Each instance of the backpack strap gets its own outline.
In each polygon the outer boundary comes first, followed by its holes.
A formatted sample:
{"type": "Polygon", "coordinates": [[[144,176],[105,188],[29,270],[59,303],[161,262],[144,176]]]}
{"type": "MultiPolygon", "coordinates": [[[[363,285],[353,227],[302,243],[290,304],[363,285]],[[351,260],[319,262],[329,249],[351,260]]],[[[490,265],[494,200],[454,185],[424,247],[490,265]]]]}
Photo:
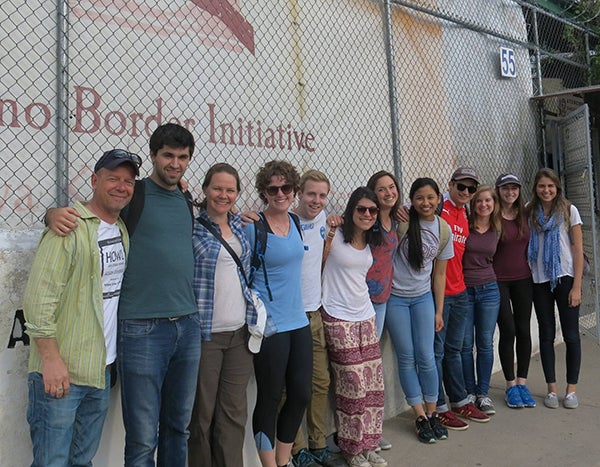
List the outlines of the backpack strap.
{"type": "MultiPolygon", "coordinates": [[[[132,237],[134,233],[144,208],[145,200],[145,185],[144,180],[135,180],[134,191],[132,198],[127,207],[126,213],[125,215],[121,214],[122,219],[126,226],[130,237],[132,237]]],[[[194,215],[193,208],[193,198],[190,191],[182,191],[188,207],[192,221],[192,230],[193,228],[194,215]]],[[[182,187],[178,184],[180,191],[182,187]]]]}
{"type": "Polygon", "coordinates": [[[136,180],[134,186],[134,192],[132,198],[127,207],[126,213],[125,215],[121,214],[122,219],[125,224],[130,237],[132,237],[134,233],[144,208],[145,198],[145,184],[143,180],[136,180]]]}
{"type": "Polygon", "coordinates": [[[254,276],[257,270],[262,267],[265,284],[270,301],[273,301],[272,293],[269,285],[267,272],[264,260],[264,256],[266,251],[268,234],[267,229],[267,222],[262,212],[259,214],[260,220],[253,222],[255,235],[253,253],[251,261],[251,275],[250,282],[253,282],[254,276]]]}
{"type": "MultiPolygon", "coordinates": [[[[437,215],[436,216],[438,222],[439,232],[440,238],[437,252],[436,257],[442,252],[448,243],[450,236],[449,228],[447,223],[444,219],[437,215]]],[[[409,222],[398,222],[397,232],[398,238],[398,246],[401,242],[408,232],[409,222]]]]}
{"type": "Polygon", "coordinates": [[[303,240],[303,235],[300,223],[300,220],[298,215],[292,212],[288,212],[291,217],[295,225],[302,240],[303,240]]]}
{"type": "Polygon", "coordinates": [[[440,236],[440,240],[436,257],[439,256],[444,249],[447,245],[450,239],[450,231],[448,223],[440,216],[437,216],[440,236]]]}

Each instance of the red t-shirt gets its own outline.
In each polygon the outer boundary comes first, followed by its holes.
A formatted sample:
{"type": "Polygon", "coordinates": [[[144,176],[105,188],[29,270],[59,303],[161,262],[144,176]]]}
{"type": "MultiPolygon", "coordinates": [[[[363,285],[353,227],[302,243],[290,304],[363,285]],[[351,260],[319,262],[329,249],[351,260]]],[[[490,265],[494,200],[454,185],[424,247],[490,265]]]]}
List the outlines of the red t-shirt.
{"type": "Polygon", "coordinates": [[[449,225],[451,229],[454,249],[454,257],[448,260],[446,274],[446,282],[445,295],[456,295],[466,290],[463,273],[462,262],[467,237],[469,236],[469,229],[466,209],[463,205],[459,210],[451,199],[446,199],[443,204],[441,216],[449,225]]]}

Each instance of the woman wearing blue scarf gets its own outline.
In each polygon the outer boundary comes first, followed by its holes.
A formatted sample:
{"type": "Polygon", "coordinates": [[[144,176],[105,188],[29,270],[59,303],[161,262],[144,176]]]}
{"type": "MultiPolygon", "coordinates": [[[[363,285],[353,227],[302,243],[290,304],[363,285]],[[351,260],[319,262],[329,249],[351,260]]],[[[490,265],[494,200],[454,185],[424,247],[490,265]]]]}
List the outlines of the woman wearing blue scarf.
{"type": "Polygon", "coordinates": [[[579,307],[581,303],[581,294],[583,267],[582,221],[577,208],[564,198],[559,178],[553,170],[545,168],[538,171],[534,180],[533,197],[529,207],[529,222],[531,234],[528,252],[528,258],[534,282],[533,299],[538,322],[541,360],[548,389],[548,393],[544,400],[546,407],[555,408],[559,406],[555,373],[554,341],[556,330],[554,307],[556,302],[566,349],[567,386],[563,404],[565,408],[576,408],[578,404],[576,392],[581,360],[581,348],[579,332],[579,307]]]}

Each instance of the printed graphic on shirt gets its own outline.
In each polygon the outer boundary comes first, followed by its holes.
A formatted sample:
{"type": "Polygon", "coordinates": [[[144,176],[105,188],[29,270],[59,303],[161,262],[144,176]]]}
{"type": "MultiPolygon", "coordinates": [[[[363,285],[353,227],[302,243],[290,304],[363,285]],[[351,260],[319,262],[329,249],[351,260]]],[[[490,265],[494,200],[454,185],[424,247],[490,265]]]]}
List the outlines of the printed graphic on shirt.
{"type": "Polygon", "coordinates": [[[120,293],[122,280],[125,267],[125,253],[122,240],[120,234],[116,237],[112,237],[103,239],[99,239],[98,243],[101,261],[101,273],[103,280],[103,297],[105,300],[113,297],[118,297],[120,293]]]}

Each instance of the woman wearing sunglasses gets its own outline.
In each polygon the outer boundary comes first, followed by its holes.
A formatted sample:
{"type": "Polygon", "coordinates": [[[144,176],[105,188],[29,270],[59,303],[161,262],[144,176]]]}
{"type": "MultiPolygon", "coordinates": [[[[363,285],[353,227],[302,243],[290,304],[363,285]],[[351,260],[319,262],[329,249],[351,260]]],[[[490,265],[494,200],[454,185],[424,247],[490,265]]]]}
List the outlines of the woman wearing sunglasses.
{"type": "Polygon", "coordinates": [[[443,328],[443,308],[447,261],[454,256],[450,227],[435,214],[441,197],[437,183],[429,178],[417,178],[410,188],[410,199],[409,222],[400,224],[399,244],[394,257],[392,289],[386,316],[386,323],[397,357],[400,382],[407,401],[414,411],[417,437],[422,443],[432,443],[448,438],[448,431],[442,424],[436,412],[436,405],[438,397],[438,376],[434,352],[434,335],[443,328]]]}
{"type": "Polygon", "coordinates": [[[360,187],[352,193],[343,215],[343,224],[333,236],[323,272],[323,304],[322,317],[331,366],[333,371],[336,403],[335,420],[338,436],[338,445],[349,466],[354,467],[387,466],[387,462],[375,452],[382,433],[384,395],[382,362],[373,306],[369,298],[366,275],[373,262],[370,247],[379,245],[383,242],[380,230],[374,231],[373,227],[378,217],[379,203],[375,194],[367,187],[360,187]]]}
{"type": "Polygon", "coordinates": [[[190,427],[189,450],[189,467],[243,466],[243,448],[247,415],[247,399],[246,390],[252,370],[252,355],[248,348],[248,325],[256,324],[257,316],[246,281],[250,273],[251,247],[245,233],[239,216],[231,212],[240,191],[240,180],[237,172],[230,164],[220,163],[211,167],[206,174],[202,187],[205,197],[200,206],[199,216],[194,223],[193,240],[195,267],[193,287],[201,319],[202,347],[196,394],[190,427]]]}
{"type": "Polygon", "coordinates": [[[267,230],[266,245],[257,269],[253,271],[252,287],[260,293],[266,307],[267,319],[265,334],[260,351],[253,359],[257,384],[257,398],[253,416],[253,433],[261,462],[264,467],[287,466],[291,456],[292,445],[311,395],[312,355],[312,337],[301,294],[301,269],[304,252],[303,241],[293,214],[288,212],[299,185],[300,178],[295,168],[287,162],[275,160],[267,163],[257,173],[255,186],[261,199],[267,206],[259,215],[260,220],[245,227],[250,243],[256,250],[261,246],[256,243],[259,222],[267,230]],[[286,390],[286,400],[278,412],[284,386],[286,390]]]}
{"type": "Polygon", "coordinates": [[[487,415],[495,415],[495,408],[488,394],[494,358],[493,338],[500,307],[500,294],[493,265],[493,259],[501,233],[501,223],[499,202],[494,189],[490,186],[479,186],[470,202],[469,227],[469,235],[466,241],[463,259],[463,269],[469,304],[467,311],[463,347],[461,354],[466,392],[475,399],[475,406],[487,415]],[[477,349],[475,368],[472,350],[475,345],[477,349]]]}

